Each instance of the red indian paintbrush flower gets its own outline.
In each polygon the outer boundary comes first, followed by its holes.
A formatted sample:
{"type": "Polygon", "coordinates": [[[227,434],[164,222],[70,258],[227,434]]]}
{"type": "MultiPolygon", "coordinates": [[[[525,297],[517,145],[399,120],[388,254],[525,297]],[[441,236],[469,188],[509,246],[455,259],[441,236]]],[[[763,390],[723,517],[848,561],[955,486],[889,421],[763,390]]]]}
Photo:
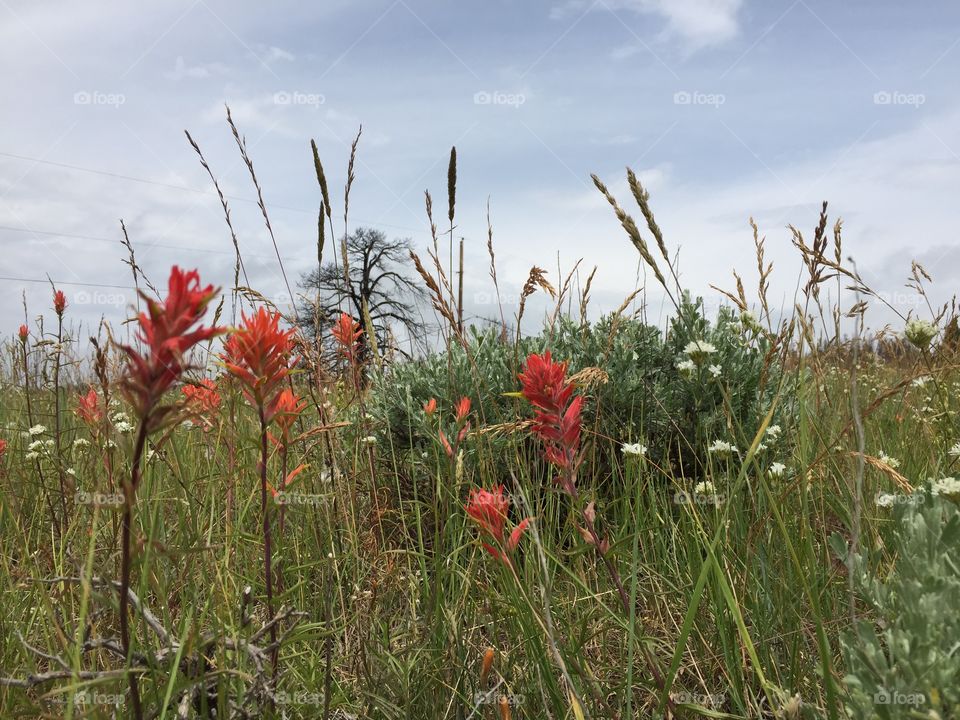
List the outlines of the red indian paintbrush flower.
{"type": "Polygon", "coordinates": [[[223,357],[224,363],[229,372],[240,380],[243,386],[242,391],[245,397],[252,406],[264,410],[266,422],[270,422],[274,411],[271,407],[275,400],[280,383],[291,373],[293,362],[291,358],[294,345],[293,337],[295,329],[281,330],[279,324],[282,317],[279,312],[271,312],[261,307],[253,316],[242,315],[242,324],[230,336],[225,344],[223,357]]]}
{"type": "Polygon", "coordinates": [[[208,378],[203,378],[197,385],[184,385],[182,390],[185,400],[189,407],[197,412],[204,414],[212,413],[219,409],[222,400],[217,390],[216,382],[208,378]]]}
{"type": "Polygon", "coordinates": [[[470,397],[462,397],[458,402],[455,408],[455,417],[458,424],[464,423],[470,411],[471,405],[470,397]]]}
{"type": "Polygon", "coordinates": [[[579,446],[581,430],[581,415],[583,398],[573,396],[575,386],[566,379],[567,363],[555,363],[548,351],[542,355],[532,354],[528,357],[524,371],[519,375],[522,385],[522,394],[535,408],[535,423],[532,431],[545,442],[545,455],[549,461],[563,468],[568,468],[574,463],[579,446]]]}
{"type": "Polygon", "coordinates": [[[290,429],[295,421],[307,404],[289,388],[285,388],[274,400],[271,413],[275,421],[280,428],[282,436],[281,442],[285,445],[289,444],[290,429]]]}
{"type": "Polygon", "coordinates": [[[355,322],[353,318],[346,313],[341,313],[339,319],[331,330],[331,333],[340,346],[340,351],[351,363],[355,363],[359,358],[359,341],[363,331],[359,323],[355,322]]]}
{"type": "Polygon", "coordinates": [[[510,502],[501,485],[495,485],[492,490],[476,489],[471,490],[468,503],[465,507],[468,516],[476,522],[482,532],[496,543],[496,547],[486,542],[482,546],[496,558],[508,564],[510,563],[509,556],[516,548],[531,519],[527,518],[516,525],[508,537],[505,536],[505,528],[510,502]]]}
{"type": "Polygon", "coordinates": [[[54,308],[57,315],[62,316],[65,311],[67,303],[64,293],[60,290],[56,290],[54,293],[54,308]]]}
{"type": "Polygon", "coordinates": [[[6,452],[7,448],[7,441],[3,439],[0,439],[0,457],[1,459],[6,452]]]}
{"type": "MultiPolygon", "coordinates": [[[[169,278],[167,298],[161,302],[140,292],[148,310],[139,314],[137,338],[146,345],[146,352],[142,353],[130,346],[121,346],[128,356],[127,368],[121,388],[125,396],[141,418],[146,418],[162,395],[176,382],[188,367],[187,353],[197,344],[225,331],[221,328],[197,326],[218,291],[211,284],[201,288],[197,270],[185,271],[174,265],[169,278]]],[[[159,425],[151,424],[148,431],[159,425]]]]}
{"type": "Polygon", "coordinates": [[[434,414],[437,408],[437,401],[435,398],[431,398],[428,402],[424,403],[423,408],[425,414],[430,417],[434,414]]]}
{"type": "Polygon", "coordinates": [[[95,389],[91,386],[85,395],[79,395],[77,401],[77,406],[75,410],[76,415],[89,425],[94,426],[98,424],[103,418],[103,410],[101,409],[98,395],[95,389]]]}
{"type": "Polygon", "coordinates": [[[29,335],[29,330],[26,324],[21,324],[18,331],[18,336],[21,342],[25,343],[29,335]]]}
{"type": "MultiPolygon", "coordinates": [[[[439,432],[439,438],[446,454],[450,457],[454,456],[460,444],[466,437],[470,429],[470,424],[468,420],[471,404],[469,397],[462,397],[455,406],[455,418],[457,427],[456,442],[452,445],[446,435],[441,429],[439,432]]],[[[426,414],[432,415],[436,407],[436,400],[431,400],[432,406],[432,410],[426,414]]]]}

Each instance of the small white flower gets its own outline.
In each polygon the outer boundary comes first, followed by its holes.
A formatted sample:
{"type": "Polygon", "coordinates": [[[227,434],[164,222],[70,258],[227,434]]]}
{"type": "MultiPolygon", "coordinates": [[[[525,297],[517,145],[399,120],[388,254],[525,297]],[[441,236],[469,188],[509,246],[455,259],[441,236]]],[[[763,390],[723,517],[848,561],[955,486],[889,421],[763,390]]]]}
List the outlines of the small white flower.
{"type": "Polygon", "coordinates": [[[76,472],[74,468],[67,468],[65,471],[66,474],[72,476],[72,477],[76,477],[76,472]]]}
{"type": "Polygon", "coordinates": [[[769,425],[765,431],[767,435],[774,439],[778,439],[782,431],[781,426],[777,425],[769,425]]]}
{"type": "Polygon", "coordinates": [[[190,420],[184,420],[181,425],[185,428],[183,429],[189,430],[193,428],[194,427],[194,423],[190,420]]]}
{"type": "Polygon", "coordinates": [[[713,494],[715,489],[713,483],[709,481],[702,481],[697,484],[694,489],[694,493],[697,495],[702,495],[713,494]]]}
{"type": "Polygon", "coordinates": [[[372,446],[377,443],[377,438],[372,435],[362,438],[361,443],[365,445],[372,446]]]}
{"type": "Polygon", "coordinates": [[[733,445],[723,440],[717,439],[708,447],[708,452],[712,454],[728,455],[738,454],[737,448],[733,445]]]}
{"type": "Polygon", "coordinates": [[[46,428],[43,424],[38,424],[31,427],[28,431],[29,435],[36,436],[42,434],[46,432],[46,428]]]}
{"type": "Polygon", "coordinates": [[[960,442],[958,442],[949,449],[948,453],[953,456],[956,457],[960,456],[960,442]]]}
{"type": "Polygon", "coordinates": [[[36,451],[32,451],[27,453],[26,452],[25,458],[28,460],[38,459],[39,455],[36,451]]]}
{"type": "Polygon", "coordinates": [[[893,507],[897,500],[895,495],[887,493],[881,493],[877,495],[875,502],[877,506],[881,508],[888,508],[893,507]]]}
{"type": "Polygon", "coordinates": [[[708,370],[714,378],[720,377],[722,373],[722,368],[720,365],[714,364],[709,366],[708,370]]]}
{"type": "Polygon", "coordinates": [[[112,419],[115,424],[125,423],[129,423],[129,418],[126,413],[121,411],[114,414],[112,419]]]}
{"type": "Polygon", "coordinates": [[[44,444],[43,440],[35,440],[30,442],[28,446],[28,450],[32,452],[38,451],[43,448],[44,444]]]}
{"type": "Polygon", "coordinates": [[[895,469],[900,466],[900,461],[893,457],[889,456],[884,452],[880,451],[878,458],[879,461],[887,465],[891,468],[895,469]]]}
{"type": "Polygon", "coordinates": [[[923,388],[931,379],[929,375],[925,375],[916,378],[911,381],[911,386],[919,388],[923,388]]]}
{"type": "Polygon", "coordinates": [[[706,360],[709,355],[716,352],[716,348],[712,343],[700,340],[689,342],[685,348],[684,353],[689,356],[692,361],[698,365],[702,365],[706,360]]]}
{"type": "Polygon", "coordinates": [[[768,472],[771,477],[777,478],[782,477],[787,467],[783,463],[777,462],[773,462],[769,468],[768,472]]]}
{"type": "Polygon", "coordinates": [[[130,433],[134,430],[134,426],[130,423],[126,421],[121,421],[115,423],[114,427],[118,432],[123,434],[130,433]]]}
{"type": "Polygon", "coordinates": [[[148,448],[145,453],[145,462],[149,462],[155,457],[156,453],[153,449],[148,448]]]}
{"type": "Polygon", "coordinates": [[[933,495],[942,495],[950,497],[956,497],[960,496],[960,480],[954,477],[945,477],[935,482],[932,487],[931,491],[933,495]]]}
{"type": "Polygon", "coordinates": [[[694,372],[696,368],[696,364],[692,360],[688,359],[685,359],[678,362],[676,366],[678,370],[684,373],[690,373],[694,372]]]}
{"type": "Polygon", "coordinates": [[[629,456],[635,456],[642,457],[646,455],[648,447],[640,443],[624,443],[621,449],[623,454],[629,456]]]}
{"type": "Polygon", "coordinates": [[[89,446],[91,442],[85,438],[78,438],[73,441],[73,446],[76,448],[89,446]]]}
{"type": "Polygon", "coordinates": [[[43,445],[46,447],[51,448],[54,446],[54,440],[52,439],[47,439],[43,441],[43,445]]]}

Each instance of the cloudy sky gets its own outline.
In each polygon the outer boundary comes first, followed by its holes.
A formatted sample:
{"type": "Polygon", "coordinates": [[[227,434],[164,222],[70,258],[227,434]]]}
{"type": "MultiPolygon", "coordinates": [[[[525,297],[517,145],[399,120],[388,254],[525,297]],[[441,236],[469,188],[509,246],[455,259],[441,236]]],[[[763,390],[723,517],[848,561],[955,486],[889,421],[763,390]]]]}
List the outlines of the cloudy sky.
{"type": "Polygon", "coordinates": [[[589,177],[595,171],[629,207],[624,167],[631,166],[651,191],[653,206],[671,249],[678,249],[684,285],[710,296],[709,283],[729,286],[733,267],[755,284],[750,217],[757,218],[775,265],[775,303],[789,302],[800,267],[786,225],[792,223],[811,235],[823,199],[845,220],[846,251],[855,258],[864,278],[904,312],[918,309],[917,298],[902,287],[915,257],[933,274],[935,298],[947,300],[960,279],[958,190],[960,186],[960,3],[932,0],[918,4],[870,0],[544,0],[440,3],[423,0],[329,0],[319,3],[176,0],[147,4],[0,0],[3,110],[0,116],[0,331],[11,332],[21,320],[24,291],[31,320],[50,309],[49,277],[68,294],[77,321],[122,320],[133,295],[118,222],[123,217],[146,275],[159,285],[173,263],[199,268],[203,278],[228,286],[232,278],[233,252],[218,200],[183,131],[197,139],[228,197],[252,285],[283,302],[284,285],[250,180],[224,118],[227,104],[247,141],[288,274],[293,281],[314,262],[318,195],[308,142],[315,137],[330,180],[337,232],[343,232],[342,199],[350,141],[363,123],[349,225],[369,225],[425,248],[429,238],[422,193],[428,188],[445,209],[448,150],[458,147],[457,236],[467,239],[467,301],[478,314],[487,314],[486,204],[489,197],[502,289],[514,295],[533,263],[551,270],[598,266],[595,310],[615,308],[636,283],[637,255],[589,177]]]}

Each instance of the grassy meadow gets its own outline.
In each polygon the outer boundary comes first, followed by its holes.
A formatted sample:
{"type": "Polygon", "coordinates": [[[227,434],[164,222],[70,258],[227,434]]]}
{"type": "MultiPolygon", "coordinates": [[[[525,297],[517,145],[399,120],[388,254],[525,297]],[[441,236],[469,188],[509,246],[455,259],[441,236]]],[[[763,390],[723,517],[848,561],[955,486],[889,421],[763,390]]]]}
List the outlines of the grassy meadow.
{"type": "MultiPolygon", "coordinates": [[[[74,329],[70,304],[29,309],[24,329],[3,341],[0,408],[0,717],[567,719],[572,718],[960,718],[960,517],[957,344],[955,309],[926,304],[927,271],[914,265],[909,287],[923,302],[896,327],[866,331],[869,309],[883,302],[844,258],[841,224],[823,214],[792,234],[803,275],[787,310],[771,307],[763,237],[754,234],[757,264],[729,281],[717,278],[729,302],[709,313],[697,296],[709,289],[684,287],[640,181],[630,173],[631,198],[617,198],[595,177],[625,230],[624,259],[644,263],[648,283],[613,312],[591,321],[589,257],[569,276],[553,277],[534,267],[518,301],[495,310],[489,323],[464,323],[453,248],[456,170],[451,162],[449,238],[427,204],[434,245],[408,266],[441,330],[431,351],[407,359],[372,341],[370,316],[316,317],[310,332],[275,314],[270,301],[238,282],[214,295],[198,284],[152,290],[141,273],[138,329],[180,341],[121,341],[128,329],[101,327],[94,344],[74,329]],[[537,333],[518,333],[526,307],[534,295],[548,307],[537,333]],[[673,312],[659,327],[646,320],[645,293],[664,297],[673,312]],[[231,332],[189,337],[200,326],[231,332]]],[[[317,254],[339,256],[347,229],[332,217],[322,164],[315,158],[323,197],[317,254]]],[[[496,284],[495,241],[491,232],[489,273],[496,284]]]]}

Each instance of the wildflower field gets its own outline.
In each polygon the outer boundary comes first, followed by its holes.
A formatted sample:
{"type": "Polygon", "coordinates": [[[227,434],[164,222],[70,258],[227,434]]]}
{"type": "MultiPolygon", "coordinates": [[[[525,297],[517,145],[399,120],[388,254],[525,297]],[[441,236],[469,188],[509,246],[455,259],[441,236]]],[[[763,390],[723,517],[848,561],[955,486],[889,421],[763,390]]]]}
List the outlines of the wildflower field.
{"type": "MultiPolygon", "coordinates": [[[[726,305],[712,312],[682,283],[641,181],[629,173],[630,198],[619,198],[594,178],[625,230],[624,261],[644,263],[649,291],[672,308],[666,323],[650,323],[638,288],[615,312],[590,320],[591,274],[550,275],[534,266],[517,304],[486,324],[465,321],[453,255],[456,167],[452,157],[448,193],[450,259],[427,196],[432,246],[407,260],[439,329],[439,341],[407,358],[383,345],[366,302],[327,314],[305,293],[301,306],[281,309],[239,281],[218,289],[202,270],[175,267],[154,288],[129,260],[142,292],[124,327],[102,327],[93,339],[72,331],[70,302],[56,287],[48,308],[29,308],[18,334],[3,341],[0,419],[0,717],[285,718],[960,718],[960,502],[957,350],[960,339],[954,307],[930,307],[876,333],[864,329],[867,310],[883,302],[844,258],[841,224],[823,210],[810,231],[791,229],[803,277],[786,309],[771,308],[763,236],[754,234],[757,265],[725,284],[726,305]],[[537,332],[520,332],[527,302],[536,295],[547,307],[537,332]]],[[[347,259],[347,216],[335,222],[321,162],[313,146],[322,204],[317,254],[347,259]]],[[[931,277],[915,263],[909,285],[924,298],[931,277]]],[[[491,230],[489,274],[498,283],[491,230]]]]}

